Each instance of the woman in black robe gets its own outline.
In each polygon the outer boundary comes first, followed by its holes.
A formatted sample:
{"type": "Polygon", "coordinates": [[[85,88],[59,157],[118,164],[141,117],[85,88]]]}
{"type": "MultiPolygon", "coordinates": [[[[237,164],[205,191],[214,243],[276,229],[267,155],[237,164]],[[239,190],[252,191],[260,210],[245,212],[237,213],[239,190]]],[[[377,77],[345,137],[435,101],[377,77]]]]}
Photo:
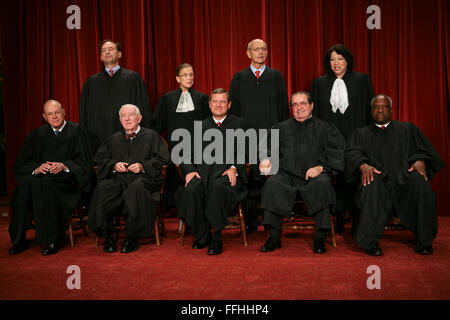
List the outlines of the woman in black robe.
{"type": "MultiPolygon", "coordinates": [[[[167,132],[167,140],[169,149],[169,153],[176,143],[171,141],[172,132],[179,128],[187,129],[193,136],[193,131],[194,121],[201,121],[211,114],[208,104],[208,96],[205,94],[193,89],[194,81],[194,73],[193,66],[187,63],[183,63],[176,68],[176,80],[179,85],[178,89],[167,93],[162,96],[158,102],[157,107],[151,122],[151,127],[161,134],[167,132]]],[[[181,177],[179,177],[175,166],[171,163],[167,168],[165,189],[164,192],[164,204],[165,208],[171,208],[175,207],[173,196],[178,187],[182,185],[181,177]]]]}
{"type": "MultiPolygon", "coordinates": [[[[353,70],[354,66],[353,53],[342,44],[336,44],[329,49],[324,58],[324,66],[327,73],[315,79],[310,90],[314,103],[313,115],[321,119],[329,122],[336,126],[343,136],[347,140],[350,133],[355,129],[363,127],[367,125],[371,122],[371,108],[370,104],[372,99],[375,95],[371,81],[368,75],[353,70]]],[[[349,211],[353,217],[356,210],[354,199],[357,187],[353,184],[347,184],[343,182],[342,175],[338,175],[335,186],[337,197],[337,202],[333,211],[337,218],[336,225],[336,232],[341,233],[344,226],[344,222],[343,213],[349,211]]]]}

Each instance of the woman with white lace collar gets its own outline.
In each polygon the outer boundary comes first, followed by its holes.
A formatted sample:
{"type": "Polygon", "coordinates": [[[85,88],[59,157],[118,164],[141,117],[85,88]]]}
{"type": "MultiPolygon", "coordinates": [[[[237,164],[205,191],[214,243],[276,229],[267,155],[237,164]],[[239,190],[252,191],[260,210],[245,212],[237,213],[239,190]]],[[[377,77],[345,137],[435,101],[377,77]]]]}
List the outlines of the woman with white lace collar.
{"type": "MultiPolygon", "coordinates": [[[[314,103],[313,115],[321,119],[329,122],[335,125],[346,139],[353,130],[368,125],[371,121],[371,108],[370,103],[375,94],[370,78],[367,74],[354,71],[354,61],[352,52],[342,44],[335,44],[326,53],[323,61],[326,74],[316,78],[313,83],[311,89],[311,93],[314,103]]],[[[337,202],[334,212],[337,215],[336,232],[342,231],[343,225],[342,215],[347,211],[354,212],[355,210],[353,187],[345,184],[343,181],[343,176],[338,176],[336,183],[337,202]]]]}

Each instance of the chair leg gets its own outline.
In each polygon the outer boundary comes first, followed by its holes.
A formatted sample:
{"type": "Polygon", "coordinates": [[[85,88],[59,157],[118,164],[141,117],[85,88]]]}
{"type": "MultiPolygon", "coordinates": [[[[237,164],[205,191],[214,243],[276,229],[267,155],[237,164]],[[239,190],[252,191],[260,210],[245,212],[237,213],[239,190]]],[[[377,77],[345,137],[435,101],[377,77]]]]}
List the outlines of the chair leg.
{"type": "Polygon", "coordinates": [[[331,224],[331,236],[332,246],[335,247],[336,247],[335,230],[335,228],[332,217],[330,214],[331,224]]]}
{"type": "Polygon", "coordinates": [[[159,248],[160,244],[160,231],[159,222],[160,224],[159,220],[160,220],[158,216],[156,216],[155,223],[155,234],[156,244],[159,248]]]}
{"type": "Polygon", "coordinates": [[[70,220],[69,225],[69,236],[71,247],[74,247],[73,231],[72,223],[70,220]]]}
{"type": "Polygon", "coordinates": [[[241,226],[241,230],[243,238],[244,246],[247,247],[248,245],[247,239],[246,224],[244,217],[242,206],[242,205],[243,204],[239,203],[238,209],[240,221],[241,226]]]}
{"type": "Polygon", "coordinates": [[[181,238],[180,236],[181,242],[181,246],[184,246],[184,242],[186,227],[186,223],[184,221],[180,220],[181,228],[181,238]]]}

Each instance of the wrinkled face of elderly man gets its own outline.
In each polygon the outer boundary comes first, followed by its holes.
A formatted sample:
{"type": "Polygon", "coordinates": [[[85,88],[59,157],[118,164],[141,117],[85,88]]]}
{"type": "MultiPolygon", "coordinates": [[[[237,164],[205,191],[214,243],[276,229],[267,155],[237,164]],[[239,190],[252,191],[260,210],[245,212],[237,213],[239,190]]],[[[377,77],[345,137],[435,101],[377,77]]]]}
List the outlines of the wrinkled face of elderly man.
{"type": "Polygon", "coordinates": [[[267,45],[264,41],[259,39],[254,39],[250,44],[248,48],[247,53],[248,56],[254,66],[259,66],[265,63],[265,61],[267,58],[268,54],[267,45]]]}
{"type": "Polygon", "coordinates": [[[123,127],[127,133],[132,133],[136,131],[142,119],[142,115],[141,115],[139,110],[136,106],[129,104],[121,107],[120,112],[119,110],[120,121],[123,127]]]}
{"type": "Polygon", "coordinates": [[[65,112],[60,103],[54,100],[50,100],[46,102],[44,106],[43,117],[54,129],[59,130],[62,126],[64,124],[65,116],[65,112]]]}

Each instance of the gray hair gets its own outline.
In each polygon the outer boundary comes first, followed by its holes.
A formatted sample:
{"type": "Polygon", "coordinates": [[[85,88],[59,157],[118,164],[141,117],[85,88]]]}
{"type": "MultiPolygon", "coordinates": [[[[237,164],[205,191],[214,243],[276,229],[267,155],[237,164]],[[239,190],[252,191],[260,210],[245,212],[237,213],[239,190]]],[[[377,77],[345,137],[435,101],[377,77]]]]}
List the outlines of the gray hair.
{"type": "Polygon", "coordinates": [[[389,104],[389,108],[392,108],[392,100],[388,95],[384,94],[379,94],[375,96],[371,101],[371,105],[372,109],[374,106],[374,102],[379,99],[382,98],[387,99],[389,104]]]}
{"type": "Polygon", "coordinates": [[[45,106],[50,103],[54,103],[58,105],[61,108],[59,109],[64,109],[59,101],[52,99],[50,99],[46,101],[43,106],[43,113],[45,113],[45,106]]]}
{"type": "Polygon", "coordinates": [[[265,42],[264,43],[267,47],[267,44],[264,40],[260,39],[254,39],[252,40],[248,43],[247,50],[249,51],[251,50],[251,46],[253,42],[258,40],[259,41],[265,42]]]}
{"type": "Polygon", "coordinates": [[[140,115],[141,114],[139,109],[136,105],[130,104],[125,104],[124,106],[123,104],[119,110],[119,115],[120,117],[123,108],[128,107],[133,107],[135,110],[136,115],[140,115]]]}

